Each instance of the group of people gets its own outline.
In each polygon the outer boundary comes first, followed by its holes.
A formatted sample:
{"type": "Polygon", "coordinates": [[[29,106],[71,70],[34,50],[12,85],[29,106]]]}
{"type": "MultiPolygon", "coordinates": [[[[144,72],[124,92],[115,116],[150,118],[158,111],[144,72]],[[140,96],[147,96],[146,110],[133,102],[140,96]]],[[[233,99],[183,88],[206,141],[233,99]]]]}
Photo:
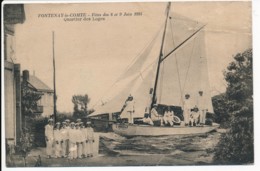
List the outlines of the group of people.
{"type": "Polygon", "coordinates": [[[173,126],[175,121],[174,120],[175,115],[173,110],[168,106],[164,113],[164,115],[162,115],[158,114],[157,109],[157,104],[154,104],[152,109],[151,110],[151,115],[148,114],[148,110],[146,108],[146,112],[143,119],[143,122],[148,124],[150,125],[154,125],[154,121],[158,121],[158,120],[160,121],[160,125],[163,126],[170,125],[168,126],[173,126]]]}
{"type": "Polygon", "coordinates": [[[198,103],[199,107],[198,108],[196,104],[194,107],[191,107],[190,102],[190,95],[188,94],[185,95],[184,107],[183,112],[184,121],[181,121],[176,115],[169,105],[164,112],[164,114],[159,114],[157,110],[157,106],[158,105],[154,104],[149,115],[149,111],[150,107],[148,106],[145,111],[145,114],[142,122],[150,125],[154,125],[154,122],[160,120],[160,125],[163,126],[174,126],[174,123],[177,123],[183,126],[200,126],[205,124],[205,120],[207,111],[207,109],[204,109],[203,95],[203,91],[199,91],[199,98],[198,103]]]}
{"type": "MultiPolygon", "coordinates": [[[[142,120],[142,122],[150,125],[154,125],[155,122],[160,121],[160,125],[163,126],[174,126],[174,123],[178,123],[182,126],[197,126],[204,125],[207,111],[204,106],[205,106],[204,102],[203,91],[199,91],[198,102],[198,104],[192,107],[190,100],[190,95],[188,94],[185,95],[185,99],[183,105],[183,113],[184,121],[181,121],[179,117],[177,117],[173,110],[172,110],[170,106],[167,107],[163,114],[159,114],[157,108],[157,104],[153,104],[152,108],[151,109],[152,94],[153,90],[150,90],[150,97],[147,103],[147,108],[146,106],[144,117],[142,120]],[[199,107],[196,106],[198,105],[199,107]]],[[[135,106],[134,108],[135,102],[133,96],[129,95],[129,96],[125,102],[125,104],[122,109],[120,113],[127,113],[123,115],[128,119],[128,123],[133,124],[134,122],[133,115],[135,112],[135,106]]]]}
{"type": "Polygon", "coordinates": [[[53,156],[56,158],[64,157],[68,157],[70,159],[82,158],[89,157],[93,157],[93,150],[95,141],[94,132],[90,122],[86,122],[86,128],[80,118],[79,120],[78,118],[76,122],[72,122],[71,123],[69,119],[67,119],[63,122],[62,123],[58,122],[54,125],[54,120],[49,118],[48,123],[45,127],[45,131],[46,147],[47,158],[51,158],[53,156]]]}

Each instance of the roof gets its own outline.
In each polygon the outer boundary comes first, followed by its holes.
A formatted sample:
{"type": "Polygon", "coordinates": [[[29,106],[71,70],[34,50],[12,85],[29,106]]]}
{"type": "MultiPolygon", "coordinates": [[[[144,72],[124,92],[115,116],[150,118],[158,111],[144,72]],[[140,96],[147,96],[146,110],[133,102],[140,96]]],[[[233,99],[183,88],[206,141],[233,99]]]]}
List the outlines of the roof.
{"type": "Polygon", "coordinates": [[[7,24],[12,24],[23,23],[25,20],[25,16],[24,5],[22,4],[5,4],[4,7],[4,23],[7,24]]]}
{"type": "Polygon", "coordinates": [[[35,76],[34,75],[30,75],[28,82],[35,88],[39,91],[53,92],[53,90],[38,78],[35,76]]]}

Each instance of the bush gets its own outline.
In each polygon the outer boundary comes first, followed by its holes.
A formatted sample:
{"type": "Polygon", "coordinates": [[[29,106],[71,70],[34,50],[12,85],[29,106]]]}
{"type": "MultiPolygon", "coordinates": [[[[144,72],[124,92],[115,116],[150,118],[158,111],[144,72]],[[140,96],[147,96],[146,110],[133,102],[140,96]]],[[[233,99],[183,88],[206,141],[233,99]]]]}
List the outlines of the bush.
{"type": "Polygon", "coordinates": [[[222,135],[220,140],[218,144],[215,149],[216,149],[214,159],[215,162],[221,164],[242,164],[253,163],[254,161],[254,156],[253,127],[253,119],[251,116],[250,118],[246,117],[240,117],[238,118],[233,120],[232,122],[230,131],[227,133],[222,135]]]}
{"type": "Polygon", "coordinates": [[[246,164],[254,162],[254,143],[253,120],[253,92],[252,53],[252,49],[250,49],[241,54],[238,54],[234,57],[235,61],[231,62],[227,68],[228,70],[225,74],[225,78],[228,83],[228,85],[226,93],[227,101],[225,105],[227,110],[231,115],[230,124],[230,131],[222,135],[219,142],[215,148],[215,152],[214,161],[220,164],[246,164]]]}
{"type": "Polygon", "coordinates": [[[230,122],[230,116],[229,114],[227,104],[228,106],[228,101],[226,96],[224,93],[222,94],[217,95],[212,98],[212,102],[214,110],[215,115],[214,120],[217,123],[219,123],[221,128],[226,128],[230,126],[229,124],[230,122]]]}
{"type": "Polygon", "coordinates": [[[29,122],[28,128],[30,129],[32,142],[33,147],[44,147],[46,146],[45,139],[45,124],[46,126],[48,122],[48,118],[44,117],[40,117],[36,118],[31,118],[26,122],[29,122]]]}

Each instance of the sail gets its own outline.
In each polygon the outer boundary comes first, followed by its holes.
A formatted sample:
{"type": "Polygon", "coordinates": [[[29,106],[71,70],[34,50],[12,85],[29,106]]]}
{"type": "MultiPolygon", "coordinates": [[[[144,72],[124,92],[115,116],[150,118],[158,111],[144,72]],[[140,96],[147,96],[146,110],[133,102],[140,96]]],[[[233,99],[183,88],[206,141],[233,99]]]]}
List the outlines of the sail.
{"type": "Polygon", "coordinates": [[[161,39],[162,29],[160,28],[152,39],[137,58],[134,59],[132,63],[126,70],[119,78],[118,80],[120,80],[135,74],[141,72],[151,65],[152,63],[158,59],[158,53],[159,53],[157,48],[158,48],[160,42],[159,39],[161,39]]]}
{"type": "Polygon", "coordinates": [[[147,104],[147,96],[149,96],[149,91],[152,86],[154,82],[153,80],[155,72],[155,65],[157,62],[159,53],[161,34],[162,36],[162,29],[160,29],[151,40],[146,47],[138,57],[134,59],[131,65],[127,69],[119,78],[112,88],[108,91],[109,93],[104,96],[101,100],[103,104],[99,105],[94,108],[96,110],[89,116],[95,116],[100,114],[120,112],[127,98],[130,94],[134,97],[136,106],[141,106],[136,108],[135,113],[143,116],[145,108],[143,105],[144,101],[139,99],[145,99],[147,104]],[[144,92],[140,92],[141,89],[144,92]]]}
{"type": "MultiPolygon", "coordinates": [[[[208,75],[207,67],[207,63],[205,49],[205,43],[204,32],[200,31],[181,46],[176,51],[172,53],[166,58],[161,62],[161,67],[159,73],[160,73],[159,77],[157,95],[157,103],[168,105],[180,106],[183,107],[184,98],[185,94],[190,94],[190,103],[193,107],[198,106],[201,100],[199,96],[199,91],[203,91],[203,107],[209,110],[209,112],[213,112],[208,75]]],[[[192,35],[203,26],[202,24],[191,20],[173,13],[171,13],[169,22],[167,26],[165,44],[163,51],[164,56],[168,55],[171,51],[192,35]]]]}
{"type": "MultiPolygon", "coordinates": [[[[160,63],[159,78],[157,84],[157,89],[156,93],[157,103],[161,104],[179,106],[183,107],[183,103],[185,94],[190,94],[190,101],[191,105],[195,106],[201,105],[201,100],[199,96],[199,91],[203,91],[203,107],[209,110],[209,112],[213,112],[212,104],[211,100],[206,58],[205,49],[204,35],[203,31],[198,31],[203,25],[197,22],[173,13],[171,13],[167,24],[163,50],[163,57],[168,56],[160,63]],[[173,52],[174,48],[178,48],[177,50],[173,52]]],[[[95,116],[100,114],[120,112],[124,105],[129,95],[133,96],[135,104],[135,111],[133,115],[134,118],[144,117],[145,108],[151,104],[151,94],[149,94],[150,89],[154,87],[157,66],[163,32],[159,31],[147,46],[138,58],[134,59],[131,65],[127,69],[119,78],[117,82],[109,92],[110,93],[103,98],[103,104],[96,107],[94,112],[89,116],[95,116]]],[[[121,112],[121,118],[128,118],[126,111],[121,112]]]]}
{"type": "Polygon", "coordinates": [[[125,101],[131,91],[131,86],[128,85],[130,85],[134,82],[136,82],[136,80],[138,77],[138,75],[133,75],[133,76],[125,78],[116,83],[113,87],[109,92],[106,97],[102,98],[102,104],[98,106],[95,108],[95,112],[90,115],[90,116],[94,116],[100,114],[105,114],[110,113],[119,112],[124,104],[125,101]]]}
{"type": "MultiPolygon", "coordinates": [[[[134,106],[135,110],[134,115],[133,113],[134,118],[142,118],[144,115],[146,107],[150,107],[151,103],[151,96],[149,93],[151,88],[153,87],[155,74],[156,72],[156,63],[158,62],[153,62],[151,66],[150,66],[144,70],[143,70],[141,75],[139,75],[131,90],[131,95],[133,96],[135,105],[134,106]]],[[[121,118],[128,118],[127,113],[125,110],[121,113],[121,118]]]]}

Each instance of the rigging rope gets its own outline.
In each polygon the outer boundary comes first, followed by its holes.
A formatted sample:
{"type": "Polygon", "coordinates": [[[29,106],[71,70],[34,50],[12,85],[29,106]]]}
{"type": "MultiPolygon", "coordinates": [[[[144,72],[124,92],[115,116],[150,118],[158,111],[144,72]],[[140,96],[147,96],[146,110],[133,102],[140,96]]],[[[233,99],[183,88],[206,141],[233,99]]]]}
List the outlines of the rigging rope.
{"type": "MultiPolygon", "coordinates": [[[[174,56],[175,54],[175,60],[177,71],[179,86],[179,90],[180,88],[181,95],[180,99],[182,103],[182,108],[184,105],[184,103],[182,95],[181,86],[180,76],[179,71],[179,67],[177,57],[175,52],[174,56]]],[[[174,47],[175,45],[173,33],[173,28],[172,23],[170,20],[171,27],[170,31],[171,29],[171,33],[173,44],[174,47]]]]}
{"type": "Polygon", "coordinates": [[[186,84],[188,76],[189,71],[191,64],[192,54],[193,56],[195,42],[197,37],[195,37],[193,41],[192,49],[189,60],[187,71],[185,75],[185,79],[184,84],[182,91],[182,95],[183,93],[183,92],[185,89],[186,84]]]}
{"type": "Polygon", "coordinates": [[[141,55],[143,55],[145,51],[146,51],[148,47],[152,45],[152,44],[156,39],[160,32],[161,32],[162,26],[160,28],[155,35],[147,45],[139,52],[137,56],[133,58],[129,65],[128,65],[126,69],[118,78],[115,83],[119,81],[122,76],[130,70],[131,66],[133,66],[134,62],[136,62],[137,59],[141,57],[141,55]]]}

